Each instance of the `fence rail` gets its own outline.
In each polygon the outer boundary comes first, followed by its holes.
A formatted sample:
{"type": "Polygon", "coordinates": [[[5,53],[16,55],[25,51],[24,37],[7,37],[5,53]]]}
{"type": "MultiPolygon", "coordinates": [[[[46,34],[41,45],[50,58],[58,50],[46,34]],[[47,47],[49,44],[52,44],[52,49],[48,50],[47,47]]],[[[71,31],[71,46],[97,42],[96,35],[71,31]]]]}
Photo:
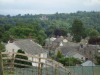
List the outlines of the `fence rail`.
{"type": "Polygon", "coordinates": [[[63,66],[62,64],[55,61],[51,59],[44,58],[32,55],[26,54],[17,53],[13,52],[2,52],[0,55],[3,62],[2,69],[3,70],[1,75],[9,75],[12,73],[14,75],[70,75],[70,71],[63,66]],[[29,62],[33,64],[34,64],[35,62],[36,66],[27,65],[22,63],[16,63],[15,60],[26,62],[29,62]],[[26,57],[33,59],[31,60],[26,60],[22,58],[15,58],[15,55],[28,56],[26,57]],[[16,67],[15,66],[15,65],[23,66],[25,66],[20,68],[16,67]],[[4,70],[4,74],[3,73],[4,70]],[[43,62],[44,61],[46,62],[43,62]]]}

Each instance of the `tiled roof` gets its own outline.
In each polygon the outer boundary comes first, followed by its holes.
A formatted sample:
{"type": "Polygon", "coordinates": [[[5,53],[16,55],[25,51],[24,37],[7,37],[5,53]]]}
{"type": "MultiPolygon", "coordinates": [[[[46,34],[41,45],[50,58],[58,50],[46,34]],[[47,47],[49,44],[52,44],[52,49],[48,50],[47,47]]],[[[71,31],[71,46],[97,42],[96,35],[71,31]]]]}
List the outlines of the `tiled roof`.
{"type": "Polygon", "coordinates": [[[79,54],[78,52],[73,51],[69,51],[67,54],[68,56],[72,56],[78,53],[79,54]]]}
{"type": "Polygon", "coordinates": [[[38,54],[46,52],[47,51],[43,49],[42,46],[41,46],[33,41],[29,39],[20,39],[22,40],[18,40],[14,42],[15,44],[16,45],[21,48],[21,49],[27,53],[34,55],[34,54],[38,54]]]}
{"type": "Polygon", "coordinates": [[[78,46],[60,46],[62,47],[58,47],[56,50],[56,51],[59,50],[61,51],[63,55],[65,55],[70,51],[77,51],[78,50],[78,46]]]}

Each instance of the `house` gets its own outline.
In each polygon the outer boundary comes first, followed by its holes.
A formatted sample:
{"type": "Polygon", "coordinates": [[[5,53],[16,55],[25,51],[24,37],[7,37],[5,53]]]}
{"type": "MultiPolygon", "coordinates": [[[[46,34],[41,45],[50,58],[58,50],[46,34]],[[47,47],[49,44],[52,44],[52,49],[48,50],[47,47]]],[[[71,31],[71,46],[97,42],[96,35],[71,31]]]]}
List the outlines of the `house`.
{"type": "Polygon", "coordinates": [[[77,52],[73,51],[69,51],[66,55],[66,57],[73,57],[78,59],[82,61],[85,61],[85,57],[81,54],[77,52]]]}
{"type": "Polygon", "coordinates": [[[72,42],[69,42],[65,44],[62,46],[58,46],[60,47],[56,48],[55,53],[56,55],[59,50],[65,57],[73,57],[79,59],[83,61],[85,61],[85,56],[82,54],[78,52],[79,46],[80,45],[72,42]]]}
{"type": "Polygon", "coordinates": [[[84,56],[90,60],[93,60],[93,62],[96,62],[95,57],[95,55],[99,56],[100,54],[99,49],[100,51],[100,46],[99,45],[95,45],[88,44],[84,45],[81,47],[79,47],[78,52],[84,55],[84,56]]]}
{"type": "MultiPolygon", "coordinates": [[[[29,39],[18,39],[20,40],[16,40],[12,42],[10,41],[5,45],[6,51],[7,52],[13,52],[11,51],[17,52],[20,48],[22,50],[27,54],[28,54],[39,57],[47,58],[47,51],[42,48],[43,47],[33,41],[29,39]]],[[[37,58],[28,57],[28,60],[32,60],[37,62],[40,60],[37,58]]],[[[41,62],[45,63],[47,61],[45,59],[41,59],[41,62]]],[[[38,66],[38,64],[36,63],[32,63],[33,66],[38,66]]]]}
{"type": "Polygon", "coordinates": [[[69,42],[66,43],[62,45],[64,46],[58,46],[60,47],[56,48],[55,53],[57,53],[59,49],[59,52],[60,50],[65,57],[67,53],[71,51],[73,51],[73,52],[78,50],[79,46],[80,45],[75,43],[69,42]]]}
{"type": "Polygon", "coordinates": [[[92,61],[88,60],[80,65],[85,66],[95,66],[95,65],[92,61]]]}
{"type": "Polygon", "coordinates": [[[45,41],[45,47],[46,49],[55,50],[57,47],[65,45],[63,44],[68,42],[69,41],[65,38],[67,37],[59,36],[58,37],[54,38],[56,37],[47,38],[45,41]]]}
{"type": "Polygon", "coordinates": [[[79,53],[78,56],[79,54],[85,57],[86,59],[93,60],[93,62],[95,62],[96,64],[95,55],[100,56],[100,46],[98,45],[93,45],[85,43],[87,42],[87,41],[83,43],[81,42],[82,43],[77,43],[71,42],[63,43],[63,46],[61,43],[61,46],[60,46],[55,49],[55,52],[56,54],[59,49],[65,57],[69,51],[70,53],[70,51],[73,52],[78,52],[79,53]]]}

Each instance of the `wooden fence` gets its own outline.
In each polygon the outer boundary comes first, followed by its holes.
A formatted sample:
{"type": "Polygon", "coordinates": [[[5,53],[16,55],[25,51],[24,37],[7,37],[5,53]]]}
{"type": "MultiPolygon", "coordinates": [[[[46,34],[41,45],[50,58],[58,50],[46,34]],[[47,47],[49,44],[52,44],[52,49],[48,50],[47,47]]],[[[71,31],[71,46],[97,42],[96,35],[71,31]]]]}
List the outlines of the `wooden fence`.
{"type": "Polygon", "coordinates": [[[0,67],[1,67],[0,71],[0,75],[11,75],[9,74],[18,75],[71,75],[70,71],[64,67],[63,66],[62,64],[55,61],[51,59],[38,57],[32,55],[26,54],[17,53],[13,52],[3,52],[1,53],[0,54],[0,67]],[[14,62],[15,60],[24,61],[24,62],[37,63],[37,66],[34,66],[26,65],[22,63],[16,63],[14,62]],[[26,59],[19,58],[15,58],[15,55],[27,56],[28,58],[32,58],[32,60],[24,60],[26,59]],[[15,65],[26,66],[23,68],[16,68],[15,65]],[[33,60],[34,59],[36,59],[37,60],[38,58],[38,61],[33,60]],[[40,61],[42,60],[45,60],[45,62],[40,61]],[[26,67],[28,68],[25,68],[26,67]]]}

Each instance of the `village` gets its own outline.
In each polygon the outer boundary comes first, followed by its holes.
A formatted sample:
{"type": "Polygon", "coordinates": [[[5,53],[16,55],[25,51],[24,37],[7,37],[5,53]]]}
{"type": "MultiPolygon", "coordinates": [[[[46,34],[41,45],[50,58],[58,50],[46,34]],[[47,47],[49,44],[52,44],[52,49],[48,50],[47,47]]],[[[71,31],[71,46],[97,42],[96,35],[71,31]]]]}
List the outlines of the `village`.
{"type": "MultiPolygon", "coordinates": [[[[42,46],[39,44],[35,42],[31,38],[29,39],[10,39],[5,45],[5,52],[6,52],[10,53],[6,56],[11,57],[13,56],[12,52],[16,53],[20,53],[22,50],[25,54],[30,55],[32,55],[36,57],[42,58],[44,59],[38,60],[38,58],[33,58],[35,57],[26,56],[29,58],[26,60],[31,61],[35,61],[30,63],[33,67],[35,67],[33,66],[38,67],[39,65],[39,64],[35,62],[40,62],[46,64],[47,63],[52,65],[53,66],[52,62],[51,62],[46,59],[51,59],[56,61],[62,63],[62,65],[68,69],[71,66],[87,67],[85,66],[90,67],[94,67],[98,65],[97,62],[96,56],[95,55],[99,56],[100,54],[100,46],[98,45],[94,45],[88,44],[88,38],[80,40],[82,41],[78,43],[72,42],[72,37],[70,34],[66,37],[61,36],[53,37],[45,39],[45,44],[46,45],[42,46]],[[63,55],[63,58],[70,58],[68,59],[67,60],[67,61],[60,62],[59,58],[61,58],[62,57],[58,57],[61,55],[63,55]],[[55,58],[55,55],[56,57],[58,53],[58,55],[59,56],[55,58]],[[76,59],[79,61],[73,61],[74,60],[76,59]],[[59,54],[60,52],[60,55],[59,54]],[[72,59],[73,57],[73,60],[72,59]]],[[[15,54],[14,57],[16,59],[17,54],[15,54]]],[[[16,63],[21,63],[20,60],[16,63]]],[[[16,66],[15,64],[15,67],[22,67],[20,66],[16,66]]],[[[25,61],[23,61],[22,63],[23,65],[25,61]]],[[[44,65],[44,67],[48,67],[45,65],[44,65]]],[[[22,58],[20,59],[24,59],[26,58],[22,58]]],[[[16,60],[13,61],[16,62],[16,60]]],[[[29,64],[29,63],[27,64],[28,66],[29,64]]]]}
{"type": "Polygon", "coordinates": [[[100,0],[0,0],[0,75],[100,75],[100,0]]]}
{"type": "MultiPolygon", "coordinates": [[[[39,56],[40,54],[40,57],[47,58],[53,58],[51,57],[58,54],[56,53],[60,51],[64,57],[70,58],[71,57],[78,59],[83,63],[83,66],[92,66],[96,65],[97,62],[95,57],[96,57],[95,55],[99,56],[100,54],[100,46],[98,45],[94,45],[88,44],[88,38],[84,39],[82,39],[80,43],[75,43],[70,41],[72,41],[72,36],[69,35],[68,37],[58,36],[57,38],[53,37],[45,39],[45,46],[42,47],[42,46],[35,42],[33,41],[35,40],[29,39],[23,39],[9,40],[7,44],[5,44],[6,51],[4,52],[18,52],[19,49],[20,51],[20,49],[26,53],[24,54],[30,54],[35,56],[39,56]]],[[[28,60],[33,60],[30,58],[28,58],[28,60]]],[[[42,60],[41,60],[41,62],[46,62],[42,60]]],[[[82,66],[82,64],[77,64],[80,65],[82,66]]],[[[34,64],[33,65],[34,67],[34,64]]]]}

